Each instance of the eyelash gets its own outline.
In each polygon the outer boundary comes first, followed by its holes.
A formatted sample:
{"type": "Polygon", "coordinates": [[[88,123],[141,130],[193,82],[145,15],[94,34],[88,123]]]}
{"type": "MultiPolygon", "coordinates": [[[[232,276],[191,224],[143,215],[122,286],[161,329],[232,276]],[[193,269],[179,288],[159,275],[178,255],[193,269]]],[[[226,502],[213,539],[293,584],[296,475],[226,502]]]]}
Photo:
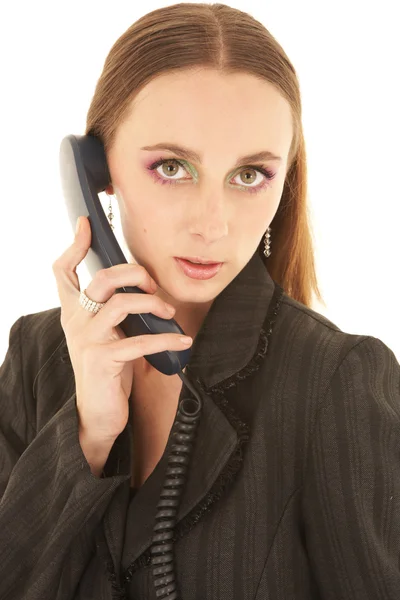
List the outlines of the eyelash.
{"type": "MultiPolygon", "coordinates": [[[[271,180],[275,177],[275,173],[263,166],[248,165],[250,166],[243,167],[243,170],[248,170],[253,169],[264,175],[266,179],[266,182],[255,187],[247,186],[243,185],[239,186],[251,193],[257,193],[263,190],[270,185],[271,180]]],[[[163,159],[161,158],[146,168],[150,171],[153,171],[163,164],[167,162],[169,163],[174,162],[178,164],[182,167],[188,172],[185,167],[185,163],[177,159],[163,159]]],[[[165,179],[161,177],[155,172],[151,174],[153,175],[157,183],[166,184],[174,184],[181,183],[182,180],[173,180],[165,179]]],[[[238,175],[237,173],[235,177],[238,175]]]]}

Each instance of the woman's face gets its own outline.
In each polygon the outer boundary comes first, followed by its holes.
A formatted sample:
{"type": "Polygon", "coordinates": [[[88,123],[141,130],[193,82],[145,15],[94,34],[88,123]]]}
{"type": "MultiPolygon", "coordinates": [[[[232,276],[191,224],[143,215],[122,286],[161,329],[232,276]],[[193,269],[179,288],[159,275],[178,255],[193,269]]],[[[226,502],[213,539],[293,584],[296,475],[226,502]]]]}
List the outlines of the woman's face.
{"type": "Polygon", "coordinates": [[[280,201],[287,169],[287,160],[293,133],[290,106],[272,85],[247,74],[222,75],[211,69],[198,69],[160,76],[144,87],[133,101],[130,115],[117,131],[115,142],[107,157],[112,181],[108,191],[113,190],[118,200],[121,217],[121,224],[126,243],[135,261],[144,266],[161,288],[157,294],[173,304],[175,308],[209,306],[218,294],[231,282],[250,260],[274,216],[280,201]],[[207,280],[196,280],[184,275],[174,257],[200,257],[223,264],[217,275],[207,280]],[[282,159],[238,160],[244,156],[268,150],[282,159]],[[182,151],[165,149],[170,144],[182,146],[198,156],[186,157],[182,151]],[[169,162],[157,166],[153,164],[162,159],[169,162]],[[267,175],[257,171],[255,167],[265,168],[267,175]]]}

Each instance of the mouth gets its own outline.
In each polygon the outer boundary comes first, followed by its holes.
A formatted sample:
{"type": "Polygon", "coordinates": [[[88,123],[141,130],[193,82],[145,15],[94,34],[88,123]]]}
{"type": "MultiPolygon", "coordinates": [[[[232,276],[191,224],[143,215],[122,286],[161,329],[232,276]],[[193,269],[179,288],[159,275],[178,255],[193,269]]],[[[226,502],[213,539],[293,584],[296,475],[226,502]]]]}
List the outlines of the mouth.
{"type": "Polygon", "coordinates": [[[200,257],[174,257],[180,259],[185,260],[194,264],[211,265],[223,264],[221,263],[224,261],[216,261],[212,260],[204,259],[200,257]]]}
{"type": "Polygon", "coordinates": [[[192,279],[203,280],[211,279],[219,272],[223,265],[223,262],[217,263],[194,263],[191,259],[174,257],[175,260],[178,264],[182,272],[187,276],[192,279]]]}

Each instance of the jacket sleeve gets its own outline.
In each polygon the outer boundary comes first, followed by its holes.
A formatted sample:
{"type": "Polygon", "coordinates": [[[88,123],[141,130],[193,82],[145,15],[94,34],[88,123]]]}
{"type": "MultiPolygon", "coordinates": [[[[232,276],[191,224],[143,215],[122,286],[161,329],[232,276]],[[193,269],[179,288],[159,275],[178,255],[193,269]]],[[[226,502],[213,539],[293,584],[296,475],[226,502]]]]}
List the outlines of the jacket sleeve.
{"type": "Polygon", "coordinates": [[[400,600],[400,366],[392,350],[377,338],[367,337],[351,349],[334,373],[317,419],[304,482],[302,504],[304,518],[305,538],[311,568],[323,600],[400,600]]]}
{"type": "Polygon", "coordinates": [[[0,600],[55,600],[62,579],[65,600],[72,598],[91,555],[94,531],[118,485],[130,477],[129,471],[99,479],[93,475],[80,446],[75,392],[35,435],[34,428],[33,399],[26,397],[29,387],[24,380],[29,370],[24,362],[31,360],[27,347],[34,347],[34,342],[27,342],[23,327],[25,317],[20,317],[11,328],[7,352],[0,371],[0,600]],[[69,557],[73,541],[73,557],[69,557]],[[67,572],[62,572],[67,560],[67,572]]]}

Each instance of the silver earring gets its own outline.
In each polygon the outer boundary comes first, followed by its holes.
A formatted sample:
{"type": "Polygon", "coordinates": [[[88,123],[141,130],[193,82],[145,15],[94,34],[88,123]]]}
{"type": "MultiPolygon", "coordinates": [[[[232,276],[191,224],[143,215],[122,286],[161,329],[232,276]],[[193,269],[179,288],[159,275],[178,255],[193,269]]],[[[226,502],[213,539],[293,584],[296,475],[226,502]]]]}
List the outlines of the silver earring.
{"type": "Polygon", "coordinates": [[[264,244],[265,248],[264,250],[264,254],[267,258],[271,255],[270,246],[271,246],[270,241],[270,235],[271,229],[272,228],[268,227],[264,240],[264,244]]]}
{"type": "Polygon", "coordinates": [[[114,215],[112,211],[111,196],[112,195],[107,194],[109,197],[109,204],[108,208],[109,212],[107,216],[108,218],[111,229],[113,230],[115,229],[112,223],[112,221],[114,217],[114,215]]]}

